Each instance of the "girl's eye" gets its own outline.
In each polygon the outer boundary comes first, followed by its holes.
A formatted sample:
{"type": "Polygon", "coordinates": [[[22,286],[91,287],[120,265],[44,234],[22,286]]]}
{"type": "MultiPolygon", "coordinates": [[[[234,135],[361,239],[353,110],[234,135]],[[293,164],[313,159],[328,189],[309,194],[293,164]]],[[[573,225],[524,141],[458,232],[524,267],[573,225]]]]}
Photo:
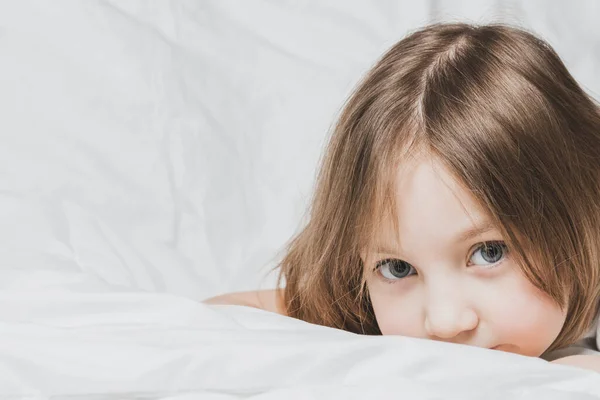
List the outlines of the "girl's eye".
{"type": "Polygon", "coordinates": [[[502,260],[506,255],[508,250],[506,245],[501,241],[495,241],[491,242],[485,242],[479,245],[472,254],[469,260],[472,264],[477,265],[488,265],[495,264],[502,260]]]}
{"type": "Polygon", "coordinates": [[[401,260],[395,259],[387,259],[378,262],[375,269],[380,271],[379,272],[385,279],[390,280],[398,280],[417,273],[413,266],[406,262],[401,260]]]}

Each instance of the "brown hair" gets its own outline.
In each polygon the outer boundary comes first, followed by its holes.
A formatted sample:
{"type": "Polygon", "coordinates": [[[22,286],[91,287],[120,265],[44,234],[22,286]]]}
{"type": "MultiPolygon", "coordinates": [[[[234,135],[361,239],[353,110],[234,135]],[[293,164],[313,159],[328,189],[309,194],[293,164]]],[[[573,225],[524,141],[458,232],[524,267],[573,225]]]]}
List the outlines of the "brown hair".
{"type": "Polygon", "coordinates": [[[398,42],[371,69],[346,103],[330,139],[317,182],[307,224],[291,242],[280,265],[280,282],[285,279],[284,300],[288,315],[310,322],[365,334],[380,334],[364,281],[361,250],[368,247],[384,214],[395,217],[393,176],[399,164],[418,147],[435,156],[472,192],[500,229],[511,252],[527,278],[568,312],[562,331],[549,350],[566,346],[579,339],[590,326],[597,311],[600,297],[600,114],[598,105],[582,90],[554,51],[547,43],[522,29],[500,24],[478,26],[462,23],[440,24],[425,26],[398,42]]]}

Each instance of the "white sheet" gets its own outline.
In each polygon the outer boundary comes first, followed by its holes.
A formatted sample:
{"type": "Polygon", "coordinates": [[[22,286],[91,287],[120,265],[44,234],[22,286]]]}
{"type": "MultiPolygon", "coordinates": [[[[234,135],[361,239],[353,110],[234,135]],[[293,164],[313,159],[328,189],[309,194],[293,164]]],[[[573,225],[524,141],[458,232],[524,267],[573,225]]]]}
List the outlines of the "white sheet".
{"type": "Polygon", "coordinates": [[[4,287],[0,295],[0,398],[93,398],[194,399],[283,399],[306,398],[325,399],[396,398],[408,395],[414,399],[447,398],[476,399],[588,399],[600,397],[600,374],[547,363],[543,360],[483,349],[400,337],[367,337],[314,325],[251,308],[231,306],[208,306],[182,297],[166,294],[133,292],[111,287],[79,273],[13,272],[1,276],[3,282],[14,281],[11,288],[4,287]]]}
{"type": "Polygon", "coordinates": [[[154,291],[165,291],[199,299],[230,291],[272,286],[275,279],[264,277],[278,259],[278,253],[302,223],[318,161],[327,133],[350,90],[372,63],[394,42],[432,18],[483,21],[502,18],[536,30],[554,45],[576,77],[591,91],[600,94],[599,59],[591,51],[600,36],[595,16],[600,12],[597,1],[582,1],[565,9],[558,0],[553,8],[538,0],[502,2],[488,1],[332,1],[274,2],[227,0],[87,0],[61,0],[51,3],[41,0],[0,2],[0,200],[2,252],[0,263],[32,268],[48,258],[53,267],[86,271],[109,282],[154,291]]]}
{"type": "Polygon", "coordinates": [[[550,365],[542,361],[476,349],[401,338],[365,338],[235,306],[210,309],[197,301],[222,292],[273,286],[273,275],[263,278],[277,260],[277,253],[300,225],[327,131],[354,83],[390,44],[433,18],[484,20],[505,16],[543,33],[566,59],[566,63],[587,88],[599,93],[598,60],[589,50],[598,42],[597,3],[590,0],[565,9],[539,1],[430,1],[314,1],[294,2],[162,0],[62,1],[22,0],[0,4],[0,397],[13,399],[76,398],[331,398],[395,398],[406,392],[414,398],[591,398],[598,395],[599,378],[584,371],[550,365]]]}

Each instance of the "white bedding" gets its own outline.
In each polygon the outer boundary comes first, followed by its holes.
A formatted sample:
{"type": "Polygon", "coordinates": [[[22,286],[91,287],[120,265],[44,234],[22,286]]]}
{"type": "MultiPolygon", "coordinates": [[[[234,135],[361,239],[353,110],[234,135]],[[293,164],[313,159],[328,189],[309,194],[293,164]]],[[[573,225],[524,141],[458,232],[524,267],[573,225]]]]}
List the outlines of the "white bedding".
{"type": "Polygon", "coordinates": [[[300,225],[326,134],[349,91],[364,72],[387,47],[411,30],[433,19],[449,17],[482,20],[509,15],[548,37],[585,88],[600,93],[598,56],[584,50],[598,45],[597,2],[589,1],[564,9],[539,1],[430,1],[301,1],[295,2],[163,0],[62,1],[23,0],[0,2],[0,399],[96,399],[375,398],[489,398],[600,399],[600,375],[505,353],[398,337],[362,337],[243,307],[207,307],[198,301],[223,292],[272,286],[277,253],[300,225]]]}
{"type": "Polygon", "coordinates": [[[588,399],[600,397],[600,374],[547,363],[543,360],[483,349],[400,337],[367,337],[309,324],[252,308],[232,306],[207,306],[192,300],[168,294],[135,292],[111,287],[80,273],[13,272],[8,279],[18,283],[4,288],[0,294],[0,398],[88,398],[197,399],[275,399],[312,398],[319,399],[402,398],[406,394],[412,399],[450,398],[473,399],[588,399]],[[62,281],[68,289],[60,289],[55,285],[62,281]]]}

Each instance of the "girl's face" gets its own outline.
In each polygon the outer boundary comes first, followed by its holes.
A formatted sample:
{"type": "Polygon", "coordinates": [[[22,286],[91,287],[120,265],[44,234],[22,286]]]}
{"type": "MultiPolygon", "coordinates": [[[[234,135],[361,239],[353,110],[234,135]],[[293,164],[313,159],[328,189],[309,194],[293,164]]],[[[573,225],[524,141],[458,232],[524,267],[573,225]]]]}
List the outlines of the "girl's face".
{"type": "Polygon", "coordinates": [[[540,356],[552,343],[559,333],[565,320],[565,314],[549,296],[536,288],[527,280],[513,260],[498,231],[490,222],[472,197],[439,162],[423,155],[402,168],[397,175],[397,212],[400,243],[396,243],[392,223],[383,226],[375,247],[363,255],[367,283],[376,318],[382,334],[410,336],[496,349],[531,356],[540,356]]]}

